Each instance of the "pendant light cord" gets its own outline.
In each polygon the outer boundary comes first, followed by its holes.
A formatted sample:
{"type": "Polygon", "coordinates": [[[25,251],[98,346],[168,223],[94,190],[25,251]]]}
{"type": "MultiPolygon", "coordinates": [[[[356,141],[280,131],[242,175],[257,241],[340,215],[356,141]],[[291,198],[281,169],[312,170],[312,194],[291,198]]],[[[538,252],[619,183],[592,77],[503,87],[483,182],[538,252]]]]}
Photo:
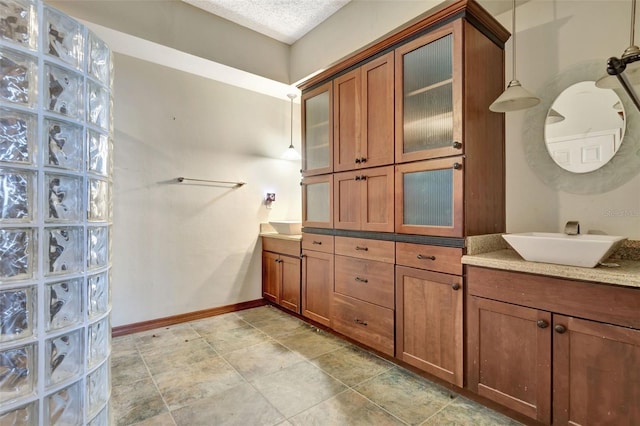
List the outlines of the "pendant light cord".
{"type": "Polygon", "coordinates": [[[515,10],[516,6],[516,0],[513,0],[512,21],[512,33],[513,31],[512,38],[512,76],[511,80],[516,80],[516,14],[515,10]]]}
{"type": "Polygon", "coordinates": [[[290,97],[290,148],[293,148],[293,97],[290,97]]]}
{"type": "Polygon", "coordinates": [[[631,28],[630,37],[631,37],[629,46],[634,46],[635,38],[635,26],[636,6],[636,0],[632,0],[631,22],[631,28]]]}

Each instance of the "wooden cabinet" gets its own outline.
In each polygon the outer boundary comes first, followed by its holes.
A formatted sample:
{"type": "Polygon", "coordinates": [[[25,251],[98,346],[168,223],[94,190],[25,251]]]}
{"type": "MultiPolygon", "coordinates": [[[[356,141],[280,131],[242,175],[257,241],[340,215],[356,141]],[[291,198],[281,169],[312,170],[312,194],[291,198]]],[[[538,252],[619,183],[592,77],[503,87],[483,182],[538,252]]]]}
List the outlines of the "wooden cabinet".
{"type": "Polygon", "coordinates": [[[393,81],[394,69],[393,64],[394,60],[393,53],[390,52],[334,79],[333,83],[334,95],[334,171],[341,171],[392,164],[394,160],[393,140],[394,136],[393,81]]]}
{"type": "Polygon", "coordinates": [[[362,230],[384,232],[394,232],[394,210],[393,206],[394,192],[394,173],[393,166],[382,167],[339,173],[334,174],[334,228],[339,229],[362,230]]]}
{"type": "Polygon", "coordinates": [[[263,297],[268,300],[292,311],[300,314],[301,276],[301,267],[300,256],[301,246],[300,241],[263,237],[262,270],[262,275],[263,297]]]}
{"type": "Polygon", "coordinates": [[[640,425],[640,408],[637,403],[640,392],[640,382],[632,372],[640,371],[640,316],[636,308],[640,303],[640,292],[636,289],[479,268],[468,266],[467,340],[468,354],[467,375],[470,390],[546,424],[563,425],[640,425]]]}
{"type": "Polygon", "coordinates": [[[302,315],[325,326],[331,326],[331,310],[334,282],[334,260],[332,238],[303,233],[302,270],[302,315]],[[317,250],[309,250],[313,247],[317,250]]]}
{"type": "Polygon", "coordinates": [[[333,172],[333,129],[332,100],[332,84],[329,82],[302,94],[301,98],[302,106],[302,175],[307,176],[333,172]]]}
{"type": "Polygon", "coordinates": [[[312,176],[303,178],[301,183],[302,197],[302,225],[306,227],[333,228],[333,175],[326,175],[312,176]]]}

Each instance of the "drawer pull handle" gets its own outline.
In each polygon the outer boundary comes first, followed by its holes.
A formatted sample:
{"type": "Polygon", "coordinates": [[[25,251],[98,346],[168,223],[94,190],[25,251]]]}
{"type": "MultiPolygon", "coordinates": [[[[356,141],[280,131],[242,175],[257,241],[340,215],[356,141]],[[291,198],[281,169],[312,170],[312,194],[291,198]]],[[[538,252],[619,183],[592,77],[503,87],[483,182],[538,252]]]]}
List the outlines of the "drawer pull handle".
{"type": "Polygon", "coordinates": [[[365,278],[355,277],[355,281],[361,282],[364,283],[368,283],[368,279],[365,278]]]}
{"type": "Polygon", "coordinates": [[[538,320],[536,324],[537,324],[538,327],[543,329],[548,327],[549,325],[549,323],[547,321],[543,320],[538,320]]]}
{"type": "Polygon", "coordinates": [[[316,245],[320,245],[323,243],[320,241],[315,241],[315,239],[312,243],[312,244],[316,245]]]}
{"type": "Polygon", "coordinates": [[[357,318],[355,318],[354,321],[357,324],[364,325],[362,326],[366,326],[369,324],[365,321],[363,321],[357,318]]]}
{"type": "Polygon", "coordinates": [[[423,256],[422,254],[418,254],[417,257],[417,259],[424,260],[430,260],[435,261],[436,259],[436,257],[434,256],[423,256]]]}
{"type": "Polygon", "coordinates": [[[355,246],[357,247],[354,249],[364,251],[368,251],[368,247],[355,246]]]}
{"type": "Polygon", "coordinates": [[[562,334],[566,332],[566,327],[562,325],[559,324],[554,327],[554,328],[557,333],[562,334]]]}
{"type": "Polygon", "coordinates": [[[452,289],[455,290],[459,290],[461,286],[460,285],[459,283],[456,283],[452,284],[452,289]]]}

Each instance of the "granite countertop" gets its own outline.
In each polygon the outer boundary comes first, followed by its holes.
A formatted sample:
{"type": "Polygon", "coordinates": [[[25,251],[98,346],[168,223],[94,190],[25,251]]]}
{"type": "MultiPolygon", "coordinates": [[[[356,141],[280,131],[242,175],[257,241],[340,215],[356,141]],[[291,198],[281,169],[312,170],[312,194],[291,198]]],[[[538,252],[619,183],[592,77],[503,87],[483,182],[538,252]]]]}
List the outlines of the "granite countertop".
{"type": "Polygon", "coordinates": [[[630,241],[626,244],[607,261],[607,263],[616,263],[619,267],[609,267],[601,265],[594,268],[587,268],[526,261],[505,243],[500,234],[493,234],[488,236],[469,237],[467,241],[467,254],[462,257],[462,263],[469,265],[564,278],[618,285],[640,288],[640,260],[634,254],[639,244],[637,241],[630,241]]]}

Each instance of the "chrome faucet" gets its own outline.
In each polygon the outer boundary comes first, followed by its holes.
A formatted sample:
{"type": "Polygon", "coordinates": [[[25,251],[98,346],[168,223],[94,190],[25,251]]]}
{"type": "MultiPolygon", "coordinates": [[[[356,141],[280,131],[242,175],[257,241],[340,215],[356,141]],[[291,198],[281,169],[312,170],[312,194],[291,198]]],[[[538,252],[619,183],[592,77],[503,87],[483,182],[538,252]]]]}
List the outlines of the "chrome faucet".
{"type": "Polygon", "coordinates": [[[578,221],[568,221],[565,226],[564,231],[565,234],[570,235],[578,235],[580,232],[580,226],[578,221]]]}

